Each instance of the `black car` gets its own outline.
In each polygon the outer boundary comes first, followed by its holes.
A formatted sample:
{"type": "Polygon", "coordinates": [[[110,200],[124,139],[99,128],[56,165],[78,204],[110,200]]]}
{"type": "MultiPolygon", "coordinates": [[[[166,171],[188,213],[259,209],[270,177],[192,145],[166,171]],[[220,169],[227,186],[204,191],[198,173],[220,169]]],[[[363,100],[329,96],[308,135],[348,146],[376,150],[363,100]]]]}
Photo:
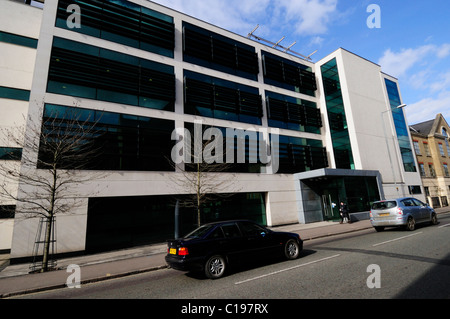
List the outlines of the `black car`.
{"type": "Polygon", "coordinates": [[[225,221],[206,224],[202,226],[180,239],[168,240],[168,253],[165,259],[170,268],[185,271],[203,271],[208,278],[215,279],[222,277],[228,266],[247,260],[252,261],[256,259],[272,257],[277,255],[284,256],[288,259],[295,259],[299,257],[300,252],[303,248],[303,242],[298,234],[285,232],[275,232],[253,222],[244,220],[236,220],[232,221],[225,221]]]}

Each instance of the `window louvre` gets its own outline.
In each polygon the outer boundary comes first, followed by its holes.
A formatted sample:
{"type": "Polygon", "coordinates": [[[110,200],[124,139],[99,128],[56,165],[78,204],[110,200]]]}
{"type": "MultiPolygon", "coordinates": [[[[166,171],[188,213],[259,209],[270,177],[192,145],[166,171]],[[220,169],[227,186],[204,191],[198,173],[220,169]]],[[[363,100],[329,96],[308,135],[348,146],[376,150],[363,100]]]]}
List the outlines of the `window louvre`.
{"type": "Polygon", "coordinates": [[[259,72],[258,60],[258,56],[253,47],[244,44],[190,24],[184,22],[183,27],[183,44],[184,60],[188,62],[193,63],[220,71],[254,80],[256,80],[259,72]]]}
{"type": "Polygon", "coordinates": [[[301,93],[314,96],[314,93],[317,89],[315,74],[309,70],[307,66],[289,61],[263,51],[263,62],[265,82],[268,84],[274,85],[291,90],[299,90],[301,93]]]}
{"type": "Polygon", "coordinates": [[[126,6],[116,3],[98,0],[80,0],[74,1],[64,0],[60,0],[58,6],[56,26],[67,29],[66,21],[69,15],[66,11],[68,6],[74,2],[80,6],[82,28],[73,28],[69,30],[93,36],[167,56],[173,57],[173,52],[175,45],[175,30],[172,18],[156,12],[152,14],[152,10],[128,2],[126,6]]]}
{"type": "Polygon", "coordinates": [[[230,119],[218,111],[224,112],[242,122],[248,122],[252,123],[256,121],[260,122],[262,115],[262,99],[260,95],[248,92],[231,87],[222,86],[190,78],[185,76],[185,112],[189,114],[200,115],[217,118],[230,119]]]}
{"type": "MultiPolygon", "coordinates": [[[[154,64],[148,65],[145,60],[124,55],[90,46],[88,48],[93,49],[89,54],[73,51],[62,47],[67,41],[61,43],[57,43],[53,48],[50,62],[48,91],[52,93],[71,94],[83,97],[155,108],[162,108],[173,112],[175,97],[175,75],[151,68],[154,64]],[[147,98],[158,100],[151,104],[144,104],[137,100],[147,98]],[[128,96],[128,100],[114,100],[116,93],[128,96]],[[99,94],[99,90],[104,90],[113,94],[99,94]],[[77,89],[66,88],[70,85],[78,85],[77,89]],[[123,62],[118,61],[120,58],[123,62]]],[[[164,66],[154,63],[155,68],[164,69],[164,66]]]]}
{"type": "Polygon", "coordinates": [[[272,97],[267,97],[266,100],[268,112],[268,119],[273,120],[297,124],[307,126],[322,127],[322,122],[320,113],[319,109],[313,107],[280,100],[272,97]]]}

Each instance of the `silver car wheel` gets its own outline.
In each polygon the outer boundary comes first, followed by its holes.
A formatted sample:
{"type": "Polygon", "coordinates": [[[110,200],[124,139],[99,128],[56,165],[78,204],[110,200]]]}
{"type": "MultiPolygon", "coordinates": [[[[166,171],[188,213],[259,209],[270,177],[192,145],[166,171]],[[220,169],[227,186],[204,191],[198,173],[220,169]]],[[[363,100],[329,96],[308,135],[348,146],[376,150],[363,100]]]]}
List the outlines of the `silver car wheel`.
{"type": "Polygon", "coordinates": [[[438,221],[436,213],[433,213],[431,219],[431,224],[433,225],[437,225],[438,223],[438,221]]]}
{"type": "Polygon", "coordinates": [[[300,250],[299,247],[298,243],[295,240],[291,239],[287,241],[285,245],[285,254],[288,260],[289,258],[290,260],[298,258],[300,250]]]}
{"type": "Polygon", "coordinates": [[[415,228],[415,221],[413,217],[409,217],[406,225],[406,229],[410,231],[413,231],[415,228]]]}
{"type": "Polygon", "coordinates": [[[225,261],[223,257],[218,255],[216,255],[208,259],[205,266],[205,274],[208,278],[212,279],[216,279],[221,277],[224,274],[225,270],[225,261]]]}

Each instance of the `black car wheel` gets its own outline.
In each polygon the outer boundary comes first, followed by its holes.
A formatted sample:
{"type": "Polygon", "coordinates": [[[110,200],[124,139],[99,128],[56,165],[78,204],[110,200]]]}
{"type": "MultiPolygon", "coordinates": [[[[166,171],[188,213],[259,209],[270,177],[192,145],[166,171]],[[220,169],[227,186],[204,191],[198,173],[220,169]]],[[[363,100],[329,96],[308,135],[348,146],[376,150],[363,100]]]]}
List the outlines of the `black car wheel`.
{"type": "Polygon", "coordinates": [[[438,221],[436,213],[433,213],[431,217],[431,224],[433,225],[437,225],[438,223],[438,221]]]}
{"type": "Polygon", "coordinates": [[[415,221],[413,217],[409,217],[407,221],[406,228],[406,230],[411,231],[413,231],[415,228],[415,221]]]}
{"type": "Polygon", "coordinates": [[[214,255],[208,259],[205,265],[205,276],[211,279],[217,279],[223,276],[224,272],[225,274],[226,264],[225,260],[222,256],[218,255],[214,255]]]}
{"type": "Polygon", "coordinates": [[[288,260],[290,260],[297,259],[299,255],[300,251],[300,249],[299,244],[293,239],[291,239],[287,241],[285,245],[285,255],[288,260]]]}

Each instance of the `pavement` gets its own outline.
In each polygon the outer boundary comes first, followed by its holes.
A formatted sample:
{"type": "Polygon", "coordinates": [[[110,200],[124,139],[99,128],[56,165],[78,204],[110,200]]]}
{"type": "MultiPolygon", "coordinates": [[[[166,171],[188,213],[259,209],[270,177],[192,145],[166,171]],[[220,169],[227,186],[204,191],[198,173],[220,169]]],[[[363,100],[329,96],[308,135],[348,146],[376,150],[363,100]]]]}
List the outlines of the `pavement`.
{"type": "MultiPolygon", "coordinates": [[[[72,276],[76,271],[69,269],[70,264],[79,266],[80,285],[96,282],[167,268],[165,257],[167,249],[166,243],[157,244],[110,252],[91,255],[85,255],[57,260],[57,270],[44,273],[30,273],[30,264],[19,264],[9,265],[9,255],[0,255],[0,299],[5,298],[67,287],[67,282],[73,283],[72,276]]],[[[299,233],[304,242],[314,239],[359,231],[372,228],[370,220],[362,220],[351,223],[339,224],[339,222],[320,222],[308,224],[295,224],[269,228],[276,231],[285,231],[299,233]]],[[[436,209],[437,214],[450,213],[450,207],[436,209]]]]}

